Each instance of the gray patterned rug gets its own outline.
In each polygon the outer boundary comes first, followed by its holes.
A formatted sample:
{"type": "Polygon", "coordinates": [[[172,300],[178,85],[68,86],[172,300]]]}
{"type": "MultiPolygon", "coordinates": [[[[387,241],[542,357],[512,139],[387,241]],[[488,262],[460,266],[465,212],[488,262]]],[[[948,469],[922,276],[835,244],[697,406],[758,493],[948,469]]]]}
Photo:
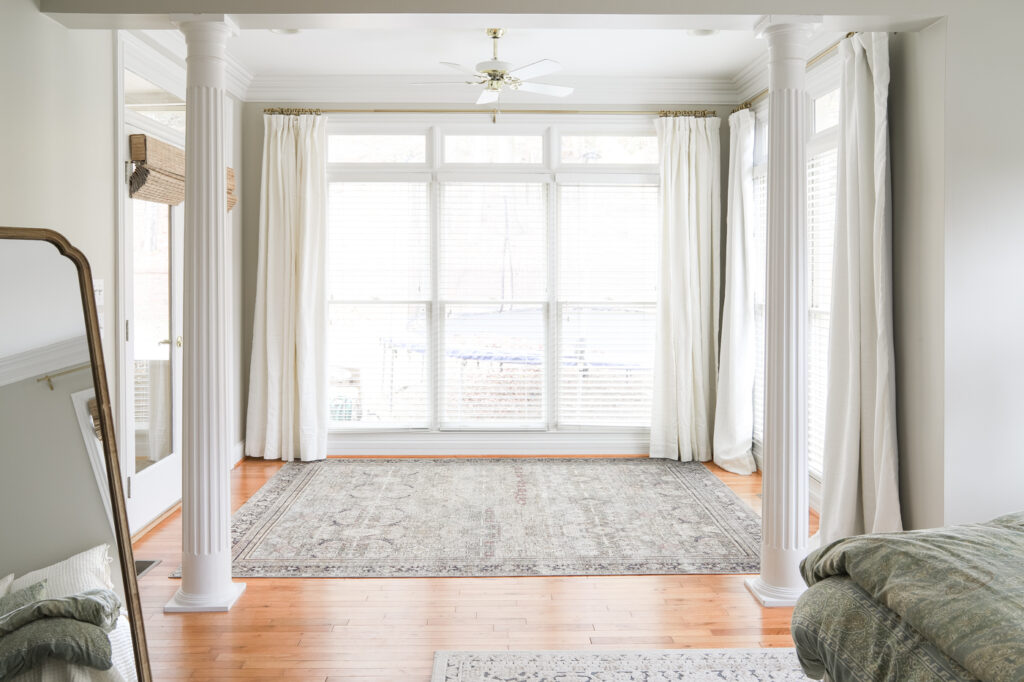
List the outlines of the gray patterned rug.
{"type": "Polygon", "coordinates": [[[760,518],[701,464],[644,459],[353,459],[287,464],[233,516],[233,572],[236,577],[367,577],[755,573],[759,572],[760,518]]]}
{"type": "Polygon", "coordinates": [[[802,672],[794,649],[733,649],[685,650],[614,651],[468,652],[440,651],[435,653],[432,682],[676,682],[804,682],[809,679],[802,672]]]}

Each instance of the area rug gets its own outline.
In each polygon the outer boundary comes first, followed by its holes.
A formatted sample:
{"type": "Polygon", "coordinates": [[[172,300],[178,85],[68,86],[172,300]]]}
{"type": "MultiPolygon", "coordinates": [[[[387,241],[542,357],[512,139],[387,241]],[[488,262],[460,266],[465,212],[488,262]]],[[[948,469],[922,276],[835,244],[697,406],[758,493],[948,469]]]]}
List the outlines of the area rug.
{"type": "Polygon", "coordinates": [[[435,653],[432,682],[676,682],[804,682],[809,679],[802,672],[794,649],[732,649],[621,651],[558,651],[500,652],[439,651],[435,653]]]}
{"type": "Polygon", "coordinates": [[[760,518],[702,464],[648,459],[330,459],[318,462],[285,464],[233,517],[233,574],[238,577],[367,577],[755,573],[759,572],[760,518]]]}

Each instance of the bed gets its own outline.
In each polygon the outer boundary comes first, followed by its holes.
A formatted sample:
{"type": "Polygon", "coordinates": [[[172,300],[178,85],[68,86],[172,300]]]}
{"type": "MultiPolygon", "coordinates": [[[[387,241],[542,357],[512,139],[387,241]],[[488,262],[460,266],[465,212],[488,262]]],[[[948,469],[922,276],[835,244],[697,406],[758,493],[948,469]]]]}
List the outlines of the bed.
{"type": "Polygon", "coordinates": [[[800,566],[809,587],[794,609],[791,628],[802,667],[809,677],[837,682],[860,682],[870,680],[1019,682],[1024,679],[1024,512],[1001,517],[991,522],[932,530],[862,536],[844,539],[812,552],[800,566]]]}
{"type": "MultiPolygon", "coordinates": [[[[79,594],[92,589],[104,589],[119,592],[119,586],[112,581],[110,547],[103,543],[56,563],[26,573],[16,578],[12,575],[0,579],[0,597],[41,581],[46,583],[46,597],[58,598],[79,594]]],[[[130,623],[122,607],[113,630],[106,634],[110,641],[112,667],[107,670],[100,670],[51,658],[39,665],[8,678],[12,682],[137,682],[136,668],[130,623]]]]}

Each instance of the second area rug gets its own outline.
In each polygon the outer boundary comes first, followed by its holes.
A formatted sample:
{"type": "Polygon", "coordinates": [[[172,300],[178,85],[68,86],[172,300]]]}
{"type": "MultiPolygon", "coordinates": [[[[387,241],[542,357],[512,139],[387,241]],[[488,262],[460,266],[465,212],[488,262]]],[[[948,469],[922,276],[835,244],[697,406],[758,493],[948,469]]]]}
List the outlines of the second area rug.
{"type": "Polygon", "coordinates": [[[331,459],[312,463],[287,463],[233,517],[233,572],[236,577],[367,577],[755,573],[759,572],[760,518],[701,464],[648,459],[331,459]]]}

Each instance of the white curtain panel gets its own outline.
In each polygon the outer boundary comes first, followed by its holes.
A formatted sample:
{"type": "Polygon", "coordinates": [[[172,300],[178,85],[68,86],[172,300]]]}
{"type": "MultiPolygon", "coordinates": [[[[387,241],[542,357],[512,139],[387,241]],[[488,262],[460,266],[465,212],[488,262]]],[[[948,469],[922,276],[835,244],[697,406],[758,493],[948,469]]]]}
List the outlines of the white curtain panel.
{"type": "Polygon", "coordinates": [[[754,420],[753,405],[756,353],[756,336],[754,310],[754,235],[755,213],[753,191],[755,117],[752,111],[746,109],[733,113],[729,118],[730,137],[727,200],[724,297],[722,316],[721,345],[713,442],[713,461],[724,469],[737,474],[751,474],[757,469],[752,452],[754,420]]]}
{"type": "Polygon", "coordinates": [[[853,534],[902,530],[897,480],[898,476],[894,354],[892,312],[890,173],[889,165],[887,103],[889,82],[888,37],[885,33],[864,33],[843,41],[839,47],[842,72],[836,232],[835,239],[820,538],[823,544],[853,534]]]}
{"type": "Polygon", "coordinates": [[[720,301],[721,254],[720,239],[720,118],[662,117],[656,123],[660,146],[661,210],[660,266],[650,456],[658,458],[711,461],[716,396],[720,301]]]}
{"type": "Polygon", "coordinates": [[[261,192],[259,253],[245,449],[247,456],[286,460],[317,460],[326,457],[327,416],[326,349],[326,118],[313,115],[290,116],[266,115],[261,192]]]}
{"type": "Polygon", "coordinates": [[[159,461],[170,454],[173,448],[172,435],[172,389],[171,364],[169,360],[149,360],[148,364],[149,378],[149,402],[148,459],[153,462],[159,461]]]}

